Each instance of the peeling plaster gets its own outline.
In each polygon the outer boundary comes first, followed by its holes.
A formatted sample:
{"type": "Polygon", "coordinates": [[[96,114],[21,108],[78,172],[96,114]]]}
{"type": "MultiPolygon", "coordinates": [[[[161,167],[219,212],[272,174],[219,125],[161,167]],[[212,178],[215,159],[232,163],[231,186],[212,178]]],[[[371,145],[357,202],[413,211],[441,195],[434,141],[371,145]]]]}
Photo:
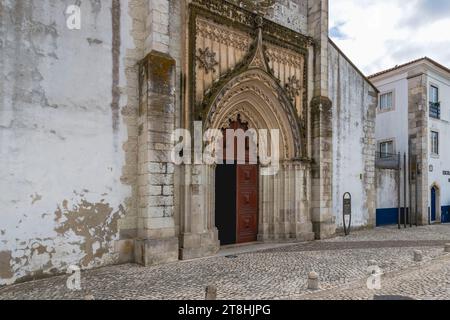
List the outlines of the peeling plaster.
{"type": "Polygon", "coordinates": [[[66,199],[55,213],[55,220],[58,225],[55,230],[59,236],[67,237],[72,233],[83,238],[83,242],[80,243],[80,249],[85,255],[81,261],[81,266],[86,267],[97,258],[100,259],[109,252],[109,247],[112,241],[118,233],[118,221],[122,215],[120,210],[115,212],[107,203],[90,203],[84,200],[80,204],[76,205],[72,208],[68,208],[68,202],[66,199]]]}
{"type": "Polygon", "coordinates": [[[37,194],[33,195],[30,196],[32,200],[32,204],[31,202],[32,205],[41,200],[42,200],[42,196],[36,193],[37,194]]]}
{"type": "Polygon", "coordinates": [[[88,41],[89,45],[99,45],[103,43],[104,42],[98,39],[88,38],[86,40],[88,41]]]}

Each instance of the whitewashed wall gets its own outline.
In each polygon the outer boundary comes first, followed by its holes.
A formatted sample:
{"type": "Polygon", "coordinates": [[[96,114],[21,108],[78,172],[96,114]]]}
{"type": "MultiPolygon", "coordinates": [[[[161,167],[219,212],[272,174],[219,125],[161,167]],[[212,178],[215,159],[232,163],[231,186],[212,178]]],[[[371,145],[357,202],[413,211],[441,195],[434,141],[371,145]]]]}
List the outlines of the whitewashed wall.
{"type": "Polygon", "coordinates": [[[397,171],[389,169],[377,169],[376,172],[377,201],[377,209],[389,209],[398,208],[398,200],[397,171]]]}
{"type": "Polygon", "coordinates": [[[375,169],[374,165],[375,155],[374,133],[376,97],[375,90],[371,85],[337,49],[330,45],[329,52],[329,64],[330,68],[329,81],[329,94],[333,104],[333,206],[336,217],[336,223],[339,228],[343,226],[342,210],[344,193],[348,192],[352,193],[352,226],[357,227],[367,226],[374,223],[375,205],[375,169]]]}
{"type": "MultiPolygon", "coordinates": [[[[377,105],[376,135],[377,151],[379,153],[379,148],[378,144],[383,141],[390,140],[394,140],[394,153],[401,152],[401,162],[403,163],[404,152],[408,153],[408,88],[407,71],[382,80],[375,82],[375,84],[380,91],[380,95],[392,91],[394,106],[392,110],[386,111],[381,111],[377,105]]],[[[394,170],[377,170],[377,209],[392,209],[398,207],[398,196],[397,183],[394,170]]],[[[401,192],[400,196],[402,207],[404,203],[404,194],[403,189],[404,179],[402,170],[400,174],[401,184],[401,192]]],[[[409,199],[408,193],[406,198],[409,199]]]]}
{"type": "Polygon", "coordinates": [[[391,111],[386,111],[382,112],[377,107],[376,136],[377,144],[381,141],[393,139],[395,144],[395,153],[400,152],[402,155],[408,151],[408,89],[407,72],[375,83],[381,94],[393,91],[394,95],[394,109],[391,111]]]}
{"type": "Polygon", "coordinates": [[[131,188],[123,171],[126,166],[125,151],[129,127],[125,127],[123,113],[128,102],[125,87],[130,80],[125,75],[124,59],[127,51],[136,48],[130,36],[132,20],[128,14],[130,1],[117,1],[112,11],[112,1],[95,0],[81,1],[81,30],[69,30],[66,25],[66,9],[73,1],[48,0],[40,1],[23,1],[3,0],[0,5],[0,164],[0,285],[49,273],[62,272],[71,264],[87,268],[115,262],[114,241],[118,239],[118,224],[121,217],[132,209],[131,188]]]}

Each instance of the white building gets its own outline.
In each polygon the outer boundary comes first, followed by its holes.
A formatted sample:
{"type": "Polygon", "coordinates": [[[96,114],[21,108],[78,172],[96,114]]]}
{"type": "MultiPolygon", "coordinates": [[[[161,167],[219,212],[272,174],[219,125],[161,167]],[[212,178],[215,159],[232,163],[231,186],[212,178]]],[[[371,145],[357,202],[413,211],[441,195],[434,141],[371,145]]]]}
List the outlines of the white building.
{"type": "Polygon", "coordinates": [[[377,148],[377,225],[393,224],[397,223],[398,207],[399,182],[396,170],[389,169],[385,164],[399,158],[393,155],[401,154],[400,197],[401,207],[409,207],[413,223],[417,212],[418,224],[423,224],[439,222],[449,222],[448,212],[450,208],[450,153],[448,148],[450,143],[450,69],[428,58],[422,58],[373,75],[369,78],[380,91],[379,102],[377,110],[376,130],[377,148]],[[405,183],[404,175],[403,154],[407,154],[407,164],[411,161],[410,169],[405,183]]]}

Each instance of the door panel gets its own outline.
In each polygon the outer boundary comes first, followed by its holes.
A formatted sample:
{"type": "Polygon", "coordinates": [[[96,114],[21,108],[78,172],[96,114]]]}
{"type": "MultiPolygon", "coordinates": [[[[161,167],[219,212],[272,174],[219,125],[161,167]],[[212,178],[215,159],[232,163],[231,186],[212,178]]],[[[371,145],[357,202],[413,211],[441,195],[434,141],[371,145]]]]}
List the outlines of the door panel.
{"type": "Polygon", "coordinates": [[[237,216],[237,243],[241,243],[257,241],[258,223],[258,165],[237,165],[237,199],[236,208],[237,216]]]}
{"type": "Polygon", "coordinates": [[[221,246],[222,245],[236,244],[236,191],[236,165],[217,165],[216,170],[216,193],[215,222],[219,232],[219,238],[221,246]]]}
{"type": "Polygon", "coordinates": [[[432,222],[436,221],[436,189],[434,188],[432,188],[431,193],[431,220],[432,222]]]}

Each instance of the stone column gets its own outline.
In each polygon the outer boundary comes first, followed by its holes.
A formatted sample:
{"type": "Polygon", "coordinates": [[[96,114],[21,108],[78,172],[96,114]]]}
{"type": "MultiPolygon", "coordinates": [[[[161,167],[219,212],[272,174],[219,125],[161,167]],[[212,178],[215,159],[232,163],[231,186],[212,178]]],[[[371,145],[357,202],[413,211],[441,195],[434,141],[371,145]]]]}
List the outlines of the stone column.
{"type": "Polygon", "coordinates": [[[317,239],[322,239],[330,237],[334,235],[336,230],[335,221],[335,216],[331,209],[333,208],[332,197],[332,103],[328,97],[328,46],[329,42],[328,35],[328,0],[308,0],[308,28],[309,34],[315,39],[314,58],[313,97],[310,105],[311,115],[311,130],[312,158],[313,162],[311,168],[312,177],[311,178],[312,189],[311,214],[314,232],[317,239]]]}
{"type": "Polygon", "coordinates": [[[332,199],[332,169],[333,165],[332,160],[332,105],[330,99],[323,97],[315,97],[311,103],[312,138],[313,154],[313,162],[311,166],[311,179],[312,189],[311,214],[313,226],[313,230],[317,239],[324,239],[333,236],[336,230],[335,220],[335,216],[332,210],[333,206],[332,199]]]}
{"type": "Polygon", "coordinates": [[[145,44],[146,52],[153,50],[166,53],[169,51],[170,38],[169,31],[169,21],[170,17],[169,13],[170,5],[169,0],[149,0],[149,13],[146,24],[146,29],[150,31],[147,36],[145,40],[145,44]]]}
{"type": "Polygon", "coordinates": [[[328,33],[328,0],[308,0],[308,29],[309,35],[315,40],[314,61],[315,61],[314,68],[314,77],[313,81],[314,87],[314,97],[328,97],[328,51],[329,40],[328,33]]]}
{"type": "Polygon", "coordinates": [[[186,165],[185,169],[187,173],[185,177],[186,181],[184,208],[187,208],[181,218],[183,220],[182,225],[182,232],[180,240],[180,256],[182,260],[192,259],[210,256],[216,254],[220,248],[220,244],[218,238],[218,231],[215,225],[215,167],[208,165],[186,165]]]}
{"type": "Polygon", "coordinates": [[[141,101],[139,113],[139,137],[138,141],[139,149],[138,163],[139,175],[138,181],[139,197],[138,235],[135,244],[135,261],[146,266],[178,260],[178,238],[175,231],[174,214],[174,166],[171,160],[171,151],[173,147],[171,140],[171,135],[174,129],[175,81],[175,61],[168,55],[153,50],[141,63],[141,101]]]}
{"type": "MultiPolygon", "coordinates": [[[[418,167],[418,172],[414,175],[418,181],[417,203],[418,203],[417,213],[419,226],[428,224],[428,198],[430,191],[428,180],[428,144],[429,140],[428,123],[429,115],[428,115],[427,88],[427,75],[423,73],[421,74],[411,75],[408,79],[408,111],[409,115],[408,119],[409,145],[411,155],[417,159],[418,167]]],[[[412,192],[412,204],[414,205],[416,201],[415,192],[412,192]]]]}
{"type": "Polygon", "coordinates": [[[295,188],[294,188],[295,192],[293,196],[295,200],[295,238],[299,240],[306,241],[314,240],[315,234],[314,235],[311,219],[309,212],[310,206],[310,180],[309,173],[310,169],[308,164],[294,161],[292,166],[293,170],[295,188]]]}

